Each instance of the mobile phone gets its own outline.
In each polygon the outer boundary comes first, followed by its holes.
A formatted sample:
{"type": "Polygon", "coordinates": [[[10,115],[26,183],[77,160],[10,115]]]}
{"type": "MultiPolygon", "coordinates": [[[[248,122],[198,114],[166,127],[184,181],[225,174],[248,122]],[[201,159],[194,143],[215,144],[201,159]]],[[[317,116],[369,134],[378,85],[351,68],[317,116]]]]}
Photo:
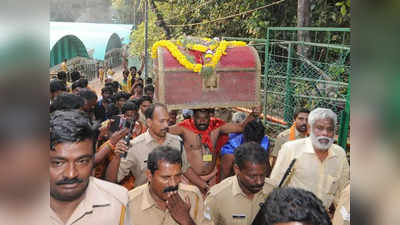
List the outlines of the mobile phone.
{"type": "Polygon", "coordinates": [[[131,129],[132,127],[132,121],[128,120],[125,120],[124,124],[124,128],[126,128],[131,129]]]}
{"type": "Polygon", "coordinates": [[[111,124],[110,127],[110,131],[113,133],[119,130],[120,119],[118,116],[114,116],[110,118],[114,120],[111,124]]]}
{"type": "MultiPolygon", "coordinates": [[[[133,123],[133,121],[129,120],[125,120],[123,128],[124,127],[129,129],[129,133],[124,137],[124,141],[125,141],[127,146],[129,147],[130,142],[132,135],[131,135],[133,123]]],[[[121,158],[126,158],[127,154],[127,152],[125,152],[122,156],[121,154],[121,158]]]]}

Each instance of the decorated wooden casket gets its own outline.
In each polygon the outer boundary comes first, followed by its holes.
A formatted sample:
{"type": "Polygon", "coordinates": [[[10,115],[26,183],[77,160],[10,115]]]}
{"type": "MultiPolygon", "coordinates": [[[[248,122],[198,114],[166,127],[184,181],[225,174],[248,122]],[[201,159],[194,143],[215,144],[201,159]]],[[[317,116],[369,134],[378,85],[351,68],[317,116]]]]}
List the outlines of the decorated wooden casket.
{"type": "MultiPolygon", "coordinates": [[[[171,46],[160,46],[155,49],[153,45],[153,67],[155,74],[155,97],[158,102],[166,104],[168,109],[203,108],[228,107],[252,107],[260,104],[260,74],[261,70],[259,57],[257,51],[251,46],[243,46],[227,47],[211,71],[206,75],[197,71],[191,67],[182,65],[182,59],[183,55],[176,54],[171,46]]],[[[174,49],[181,52],[186,51],[185,56],[190,57],[196,61],[197,66],[205,65],[211,61],[213,51],[201,52],[189,49],[189,50],[178,47],[174,49]]],[[[218,52],[218,48],[215,48],[214,55],[218,52]]]]}

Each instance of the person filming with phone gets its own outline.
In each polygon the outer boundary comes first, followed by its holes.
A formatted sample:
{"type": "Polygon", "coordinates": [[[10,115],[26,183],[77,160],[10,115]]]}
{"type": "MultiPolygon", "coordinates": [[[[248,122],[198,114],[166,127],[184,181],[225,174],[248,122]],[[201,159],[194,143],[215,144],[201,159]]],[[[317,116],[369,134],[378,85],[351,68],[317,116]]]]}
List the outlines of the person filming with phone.
{"type": "MultiPolygon", "coordinates": [[[[114,116],[109,120],[105,121],[100,129],[101,136],[105,137],[109,136],[110,138],[103,144],[97,149],[95,157],[96,169],[95,171],[96,177],[102,178],[107,180],[106,175],[106,170],[109,164],[115,156],[121,157],[116,151],[116,146],[119,141],[124,141],[128,144],[134,137],[138,136],[146,131],[145,126],[138,122],[138,106],[132,102],[128,102],[123,105],[121,110],[122,114],[114,116]]],[[[119,183],[125,187],[129,190],[134,187],[134,179],[132,174],[127,174],[119,183]]]]}
{"type": "Polygon", "coordinates": [[[153,149],[159,146],[169,146],[179,150],[182,157],[182,172],[186,173],[190,165],[188,163],[186,155],[181,138],[178,136],[168,133],[168,124],[169,114],[166,106],[162,104],[157,103],[149,106],[145,113],[148,130],[131,141],[129,147],[123,139],[117,143],[115,152],[123,156],[127,153],[126,157],[114,157],[107,168],[106,177],[107,180],[113,182],[119,182],[130,173],[135,177],[135,187],[147,183],[146,168],[146,161],[148,156],[153,149]]]}

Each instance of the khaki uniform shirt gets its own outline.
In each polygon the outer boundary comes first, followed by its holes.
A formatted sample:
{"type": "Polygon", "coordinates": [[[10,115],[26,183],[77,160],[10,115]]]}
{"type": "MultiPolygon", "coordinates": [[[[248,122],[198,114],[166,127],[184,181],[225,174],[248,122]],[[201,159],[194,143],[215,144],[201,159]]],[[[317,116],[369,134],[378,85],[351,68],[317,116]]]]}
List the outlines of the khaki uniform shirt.
{"type": "Polygon", "coordinates": [[[211,188],[205,200],[205,216],[211,218],[215,225],[229,225],[233,224],[250,225],[260,209],[259,203],[263,203],[275,186],[270,178],[266,178],[264,186],[262,190],[254,195],[253,199],[249,199],[243,192],[239,185],[237,176],[233,176],[223,180],[223,181],[211,188]]]}
{"type": "Polygon", "coordinates": [[[337,208],[336,209],[332,222],[333,225],[350,225],[350,185],[348,185],[342,192],[340,196],[340,200],[337,208]]]}
{"type": "MultiPolygon", "coordinates": [[[[128,200],[128,191],[124,187],[92,177],[91,176],[88,187],[86,190],[84,199],[79,204],[65,225],[85,225],[91,224],[100,225],[118,225],[122,224],[127,225],[133,225],[129,221],[127,208],[128,200]]],[[[64,225],[62,221],[52,209],[50,211],[50,219],[52,225],[64,225]]]]}
{"type": "Polygon", "coordinates": [[[328,151],[328,155],[322,163],[314,151],[310,137],[297,140],[288,142],[284,144],[278,156],[276,164],[271,173],[270,177],[279,183],[292,160],[295,158],[297,159],[292,169],[292,173],[287,178],[284,186],[300,188],[313,192],[317,197],[321,199],[325,207],[328,209],[333,201],[337,205],[340,193],[349,182],[350,178],[349,164],[347,160],[345,151],[340,146],[333,144],[328,151]]]}
{"type": "MultiPolygon", "coordinates": [[[[283,144],[289,141],[290,133],[290,128],[286,130],[285,130],[278,135],[273,149],[270,154],[271,156],[276,157],[277,157],[281,148],[283,144]]],[[[295,139],[305,138],[306,136],[295,129],[295,139]]]]}
{"type": "MultiPolygon", "coordinates": [[[[147,130],[146,132],[138,136],[131,141],[129,150],[126,158],[121,158],[120,166],[118,173],[118,183],[126,176],[131,172],[135,179],[135,187],[146,183],[147,179],[146,173],[147,167],[147,161],[149,153],[155,148],[161,145],[157,141],[156,142],[147,130]]],[[[162,146],[169,146],[181,151],[181,137],[167,133],[166,138],[162,146]]],[[[182,172],[185,172],[189,166],[186,155],[183,145],[182,146],[182,172]]]]}
{"type": "MultiPolygon", "coordinates": [[[[149,184],[145,184],[129,191],[129,211],[132,216],[132,221],[137,225],[178,225],[168,211],[168,210],[163,211],[159,208],[149,192],[149,184]]],[[[190,215],[193,220],[197,225],[201,225],[212,224],[211,220],[204,217],[204,204],[201,193],[197,187],[191,185],[187,185],[180,183],[178,193],[184,201],[188,197],[191,205],[190,210],[190,215]]]]}

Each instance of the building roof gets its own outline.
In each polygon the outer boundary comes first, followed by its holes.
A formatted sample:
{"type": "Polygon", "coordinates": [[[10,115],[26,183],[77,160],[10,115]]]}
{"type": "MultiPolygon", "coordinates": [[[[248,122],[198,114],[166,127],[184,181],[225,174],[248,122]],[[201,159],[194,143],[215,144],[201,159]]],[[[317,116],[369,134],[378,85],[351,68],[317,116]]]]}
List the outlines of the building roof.
{"type": "Polygon", "coordinates": [[[65,36],[72,35],[76,37],[83,43],[87,50],[94,50],[93,58],[99,60],[104,60],[105,55],[107,46],[119,46],[117,45],[108,43],[111,41],[111,39],[113,43],[117,34],[121,40],[121,44],[129,44],[130,36],[132,25],[126,24],[110,24],[88,23],[59,22],[50,22],[50,51],[58,41],[65,36]]]}

